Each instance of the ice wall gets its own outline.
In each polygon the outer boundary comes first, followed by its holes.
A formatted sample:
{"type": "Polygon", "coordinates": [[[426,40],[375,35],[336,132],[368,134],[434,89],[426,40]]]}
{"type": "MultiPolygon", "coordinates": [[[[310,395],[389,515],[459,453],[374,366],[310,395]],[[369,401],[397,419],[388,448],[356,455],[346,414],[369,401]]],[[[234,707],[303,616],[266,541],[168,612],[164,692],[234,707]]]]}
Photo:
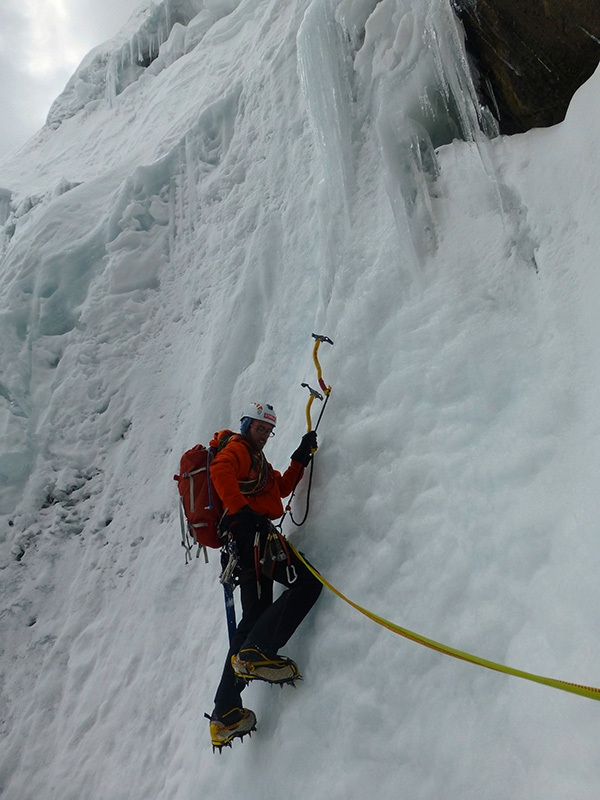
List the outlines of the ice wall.
{"type": "MultiPolygon", "coordinates": [[[[242,69],[234,82],[211,65],[220,65],[231,47],[237,47],[253,34],[252,5],[229,25],[218,25],[240,5],[229,0],[207,0],[185,29],[210,34],[205,60],[176,65],[183,70],[179,89],[184,101],[171,89],[169,69],[158,70],[127,93],[116,95],[114,116],[108,103],[93,104],[44,136],[45,147],[32,148],[29,179],[19,167],[14,170],[29,187],[41,180],[52,187],[39,192],[3,190],[0,243],[5,256],[0,321],[4,346],[0,352],[0,510],[10,513],[39,462],[57,464],[69,448],[45,433],[63,424],[69,407],[60,399],[65,385],[76,386],[85,414],[65,425],[75,452],[77,437],[90,441],[85,425],[108,422],[109,439],[127,427],[126,417],[117,410],[123,399],[121,392],[94,380],[99,358],[97,346],[89,346],[89,355],[73,364],[74,341],[83,342],[91,321],[110,331],[122,313],[131,322],[134,341],[145,299],[155,298],[171,266],[200,261],[202,271],[210,271],[216,255],[206,256],[206,250],[220,252],[221,202],[244,183],[248,163],[245,150],[273,136],[270,112],[259,92],[246,88],[242,69]],[[251,132],[247,141],[236,129],[246,110],[251,132]],[[204,257],[192,253],[199,236],[202,240],[204,257]],[[63,170],[84,180],[68,180],[60,176],[63,170]],[[46,158],[56,148],[67,157],[46,158]],[[89,141],[97,148],[94,159],[89,157],[89,141]],[[157,101],[147,109],[146,92],[157,101]]],[[[276,199],[272,222],[273,254],[278,253],[281,222],[276,199]]],[[[231,253],[236,264],[252,257],[252,247],[245,256],[232,233],[231,253]]],[[[82,453],[69,460],[67,484],[87,459],[82,453]]],[[[242,352],[251,344],[240,323],[239,347],[242,352]]],[[[297,75],[294,50],[285,52],[297,75]]],[[[246,232],[245,211],[237,225],[246,232]]],[[[263,196],[273,192],[270,186],[264,187],[263,196]]]]}
{"type": "MultiPolygon", "coordinates": [[[[193,241],[205,215],[208,197],[220,197],[218,176],[224,171],[243,182],[240,151],[236,167],[228,166],[228,152],[236,130],[236,121],[250,102],[245,77],[212,77],[209,55],[206,94],[190,112],[171,90],[145,109],[161,82],[167,87],[169,66],[180,85],[196,80],[193,64],[181,58],[201,47],[205,37],[216,64],[241,30],[247,35],[255,5],[228,0],[168,0],[143,7],[118,37],[88,55],[50,114],[55,122],[73,120],[73,128],[65,132],[63,156],[60,131],[47,132],[47,150],[56,160],[42,158],[30,185],[42,175],[49,188],[38,193],[2,193],[2,249],[16,237],[11,257],[14,270],[7,313],[3,316],[7,360],[22,367],[3,373],[4,468],[2,474],[5,508],[9,507],[39,454],[36,433],[39,420],[30,405],[34,380],[33,342],[49,342],[47,362],[56,364],[62,350],[60,338],[78,329],[90,287],[100,274],[107,276],[110,295],[156,289],[176,242],[193,241]],[[72,237],[67,256],[50,241],[33,262],[17,231],[42,242],[59,220],[84,214],[87,225],[64,229],[72,237]],[[68,136],[79,136],[86,155],[68,166],[69,181],[56,171],[66,169],[73,149],[68,136]],[[135,106],[134,82],[141,98],[139,129],[128,124],[128,102],[135,106]],[[113,195],[110,213],[99,207],[103,191],[113,195]],[[129,81],[131,100],[121,91],[129,81]]],[[[298,26],[286,44],[289,57],[295,60],[305,111],[318,148],[321,182],[317,184],[319,234],[311,243],[324,309],[359,214],[360,164],[369,148],[376,147],[381,175],[396,226],[399,260],[417,283],[439,240],[435,204],[440,192],[437,147],[457,136],[473,142],[485,153],[482,110],[476,106],[463,52],[461,38],[446,0],[381,0],[314,0],[297,6],[298,26]]]]}
{"type": "MultiPolygon", "coordinates": [[[[259,716],[258,735],[216,758],[211,751],[206,721],[227,645],[216,557],[208,566],[183,564],[173,478],[182,450],[235,423],[248,396],[275,397],[281,423],[267,453],[276,468],[284,467],[305,429],[303,381],[314,380],[311,331],[329,334],[336,346],[319,352],[333,393],[321,426],[308,525],[289,535],[339,589],[366,607],[439,641],[520,668],[575,681],[598,683],[598,475],[597,242],[596,88],[581,98],[574,126],[489,144],[463,78],[460,37],[443,22],[448,6],[440,2],[273,0],[209,1],[186,23],[175,23],[151,65],[123,91],[91,101],[0,165],[3,225],[0,234],[0,794],[20,800],[196,800],[200,796],[302,796],[318,800],[372,796],[454,800],[595,799],[599,782],[599,716],[595,704],[440,656],[367,621],[327,591],[285,651],[301,665],[305,680],[295,693],[250,686],[244,700],[259,716]],[[183,33],[198,45],[161,68],[178,51],[183,33]]],[[[145,6],[128,38],[115,40],[111,52],[122,53],[150,11],[145,6]]],[[[304,483],[294,500],[303,511],[304,483]]]]}
{"type": "Polygon", "coordinates": [[[332,196],[346,197],[352,160],[351,142],[360,147],[359,120],[372,119],[378,136],[388,195],[394,212],[400,240],[412,242],[412,252],[407,254],[417,274],[419,265],[437,246],[436,224],[431,202],[436,193],[435,182],[438,175],[436,148],[457,138],[481,143],[484,136],[495,134],[492,116],[479,104],[468,67],[462,33],[454,17],[449,0],[340,0],[314,0],[308,10],[299,35],[299,62],[310,113],[321,142],[332,196]],[[354,107],[352,122],[348,104],[352,95],[354,107]]]}

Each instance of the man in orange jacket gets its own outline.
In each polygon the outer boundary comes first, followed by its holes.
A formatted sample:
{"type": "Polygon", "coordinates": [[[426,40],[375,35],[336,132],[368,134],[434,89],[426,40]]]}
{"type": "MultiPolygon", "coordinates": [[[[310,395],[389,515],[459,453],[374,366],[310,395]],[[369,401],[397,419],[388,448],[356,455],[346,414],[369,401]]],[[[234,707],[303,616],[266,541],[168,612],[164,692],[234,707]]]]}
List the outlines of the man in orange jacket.
{"type": "Polygon", "coordinates": [[[243,412],[239,436],[229,431],[220,431],[209,444],[220,449],[210,466],[211,482],[226,510],[224,522],[229,538],[229,550],[234,552],[238,560],[236,572],[241,594],[242,618],[233,637],[215,698],[215,707],[210,719],[210,730],[213,747],[219,748],[255,729],[255,713],[242,707],[241,692],[250,680],[261,680],[271,683],[292,683],[300,677],[297,666],[291,659],[278,655],[278,650],[285,645],[318,598],[322,585],[286,545],[285,540],[269,521],[283,516],[282,499],[288,496],[297,484],[317,447],[316,431],[304,434],[300,445],[292,455],[290,464],[283,474],[273,469],[264,456],[263,449],[270,436],[274,435],[277,415],[269,404],[251,403],[243,412]],[[288,587],[273,603],[273,581],[288,587]]]}

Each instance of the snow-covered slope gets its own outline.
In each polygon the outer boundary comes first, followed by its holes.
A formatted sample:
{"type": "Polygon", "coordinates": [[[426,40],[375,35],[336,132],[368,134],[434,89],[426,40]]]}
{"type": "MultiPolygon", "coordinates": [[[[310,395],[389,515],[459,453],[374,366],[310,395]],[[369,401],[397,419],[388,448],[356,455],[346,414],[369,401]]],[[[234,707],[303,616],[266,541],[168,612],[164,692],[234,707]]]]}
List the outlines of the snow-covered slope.
{"type": "Polygon", "coordinates": [[[600,776],[598,703],[449,659],[390,634],[327,592],[287,648],[306,678],[297,691],[250,687],[244,697],[260,721],[256,735],[218,757],[211,752],[206,720],[227,646],[217,558],[184,567],[172,477],[182,450],[237,422],[241,405],[258,396],[274,403],[280,420],[268,457],[283,468],[304,429],[305,381],[315,383],[311,332],[327,334],[336,344],[320,350],[325,377],[334,389],[321,425],[309,522],[289,535],[350,598],[412,630],[491,660],[565,680],[600,686],[599,601],[598,313],[599,75],[577,92],[564,125],[519,137],[487,140],[488,114],[475,106],[457,30],[444,0],[166,0],[144,4],[119,36],[89,55],[54,106],[45,129],[0,168],[0,599],[0,795],[8,800],[150,800],[226,797],[359,798],[565,800],[595,799],[600,776]]]}

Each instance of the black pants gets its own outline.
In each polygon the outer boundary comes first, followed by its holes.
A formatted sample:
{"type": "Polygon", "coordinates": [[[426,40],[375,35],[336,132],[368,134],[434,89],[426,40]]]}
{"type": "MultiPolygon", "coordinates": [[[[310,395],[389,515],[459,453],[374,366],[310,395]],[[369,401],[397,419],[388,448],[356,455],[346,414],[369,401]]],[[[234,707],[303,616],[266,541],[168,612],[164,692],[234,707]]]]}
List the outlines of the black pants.
{"type": "MultiPolygon", "coordinates": [[[[272,578],[261,575],[259,592],[254,562],[254,530],[242,529],[234,533],[240,561],[240,586],[242,610],[242,618],[233,637],[225,663],[220,683],[215,696],[215,714],[221,715],[233,708],[242,706],[241,693],[245,687],[245,682],[237,679],[231,665],[231,657],[245,647],[258,647],[265,655],[274,656],[284,646],[317,600],[323,586],[296,556],[290,551],[291,565],[287,560],[274,562],[272,578]],[[273,585],[274,580],[288,588],[273,603],[273,585]]],[[[264,546],[264,534],[261,538],[261,553],[264,546]]]]}

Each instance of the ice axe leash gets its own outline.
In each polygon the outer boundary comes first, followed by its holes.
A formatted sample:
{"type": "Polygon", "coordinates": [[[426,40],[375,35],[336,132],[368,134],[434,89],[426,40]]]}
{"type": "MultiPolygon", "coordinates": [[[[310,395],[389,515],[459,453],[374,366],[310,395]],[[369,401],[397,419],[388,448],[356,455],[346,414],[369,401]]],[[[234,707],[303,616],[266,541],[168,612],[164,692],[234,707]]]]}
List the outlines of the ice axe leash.
{"type": "MultiPolygon", "coordinates": [[[[333,345],[333,341],[329,337],[313,333],[312,336],[315,341],[312,354],[317,374],[317,380],[321,391],[316,390],[307,383],[302,383],[301,387],[309,389],[309,397],[306,407],[307,432],[317,431],[333,388],[324,381],[320,362],[318,356],[319,348],[323,342],[333,345]],[[312,422],[312,406],[315,399],[323,403],[314,428],[312,422]]],[[[295,520],[292,513],[291,506],[299,480],[296,483],[286,506],[284,514],[278,525],[280,529],[287,513],[289,513],[292,523],[298,527],[302,526],[308,517],[314,465],[314,458],[311,458],[308,488],[305,513],[301,521],[295,520]]]]}

